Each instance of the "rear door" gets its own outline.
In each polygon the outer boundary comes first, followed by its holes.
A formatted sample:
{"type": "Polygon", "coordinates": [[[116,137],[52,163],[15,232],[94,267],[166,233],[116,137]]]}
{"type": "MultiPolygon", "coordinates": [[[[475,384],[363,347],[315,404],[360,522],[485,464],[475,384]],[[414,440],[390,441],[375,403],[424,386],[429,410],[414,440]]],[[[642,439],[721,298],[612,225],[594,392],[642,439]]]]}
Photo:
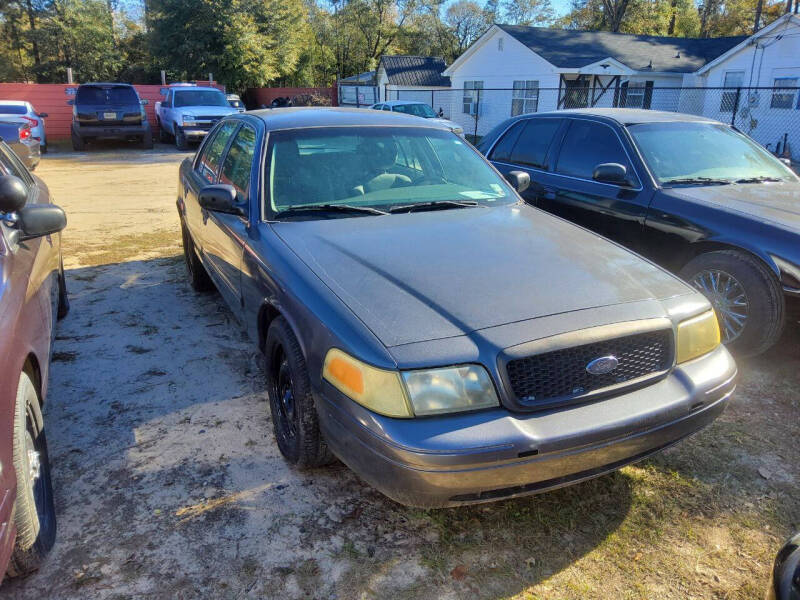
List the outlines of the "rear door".
{"type": "Polygon", "coordinates": [[[639,247],[641,233],[652,191],[644,189],[625,145],[615,128],[607,123],[588,119],[570,118],[559,147],[552,171],[547,177],[546,190],[540,203],[543,208],[634,249],[639,247]],[[595,167],[602,163],[619,163],[626,167],[629,178],[629,185],[623,186],[595,181],[593,175],[595,167]]]}
{"type": "Polygon", "coordinates": [[[552,192],[552,185],[548,177],[552,153],[557,144],[564,126],[564,119],[555,117],[537,117],[516,121],[499,139],[490,153],[490,159],[504,176],[513,169],[528,172],[532,184],[520,195],[531,205],[542,207],[547,194],[552,192]]]}

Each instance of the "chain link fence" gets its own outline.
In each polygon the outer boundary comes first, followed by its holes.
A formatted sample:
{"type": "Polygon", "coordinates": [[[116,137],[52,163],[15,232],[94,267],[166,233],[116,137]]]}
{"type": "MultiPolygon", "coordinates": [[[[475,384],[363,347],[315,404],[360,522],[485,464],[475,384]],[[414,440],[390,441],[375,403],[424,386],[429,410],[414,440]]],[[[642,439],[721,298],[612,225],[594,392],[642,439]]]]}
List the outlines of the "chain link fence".
{"type": "Polygon", "coordinates": [[[702,116],[727,123],[753,138],[777,156],[800,163],[800,87],[700,88],[678,87],[655,87],[649,84],[596,87],[485,89],[387,89],[388,100],[414,100],[430,104],[435,111],[463,127],[465,134],[471,141],[476,142],[494,127],[511,116],[562,109],[594,107],[602,108],[613,107],[639,108],[684,113],[702,116]]]}

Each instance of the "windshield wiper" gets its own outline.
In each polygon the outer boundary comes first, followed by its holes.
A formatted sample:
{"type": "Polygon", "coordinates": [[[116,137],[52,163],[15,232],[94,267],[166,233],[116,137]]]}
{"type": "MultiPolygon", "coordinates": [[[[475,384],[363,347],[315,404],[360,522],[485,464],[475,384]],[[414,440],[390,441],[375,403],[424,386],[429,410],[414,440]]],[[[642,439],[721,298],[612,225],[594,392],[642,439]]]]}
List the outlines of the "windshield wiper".
{"type": "Polygon", "coordinates": [[[450,208],[462,208],[478,206],[478,202],[469,200],[462,201],[460,200],[442,200],[438,201],[423,202],[397,206],[390,209],[389,212],[393,214],[396,213],[421,211],[445,209],[450,208]]]}
{"type": "Polygon", "coordinates": [[[290,216],[315,212],[341,212],[355,214],[386,215],[386,211],[380,210],[372,207],[343,204],[320,204],[316,205],[296,206],[281,211],[277,213],[276,217],[290,216]]]}
{"type": "Polygon", "coordinates": [[[689,177],[685,178],[672,179],[664,182],[666,184],[709,185],[720,185],[729,184],[732,182],[727,179],[704,177],[689,177]]]}
{"type": "Polygon", "coordinates": [[[754,177],[744,178],[736,180],[736,183],[744,184],[745,183],[751,183],[774,182],[780,182],[784,180],[782,178],[767,176],[758,176],[754,177]]]}

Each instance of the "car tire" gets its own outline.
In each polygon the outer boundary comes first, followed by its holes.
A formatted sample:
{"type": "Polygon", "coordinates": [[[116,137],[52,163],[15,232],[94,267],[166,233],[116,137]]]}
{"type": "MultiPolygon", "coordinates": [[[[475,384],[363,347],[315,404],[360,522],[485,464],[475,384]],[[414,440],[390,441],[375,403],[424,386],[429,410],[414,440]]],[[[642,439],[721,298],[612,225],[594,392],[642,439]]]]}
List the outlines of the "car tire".
{"type": "Polygon", "coordinates": [[[160,121],[157,122],[159,129],[159,141],[162,143],[169,143],[171,140],[169,134],[160,121]]]}
{"type": "Polygon", "coordinates": [[[142,137],[140,144],[140,148],[148,150],[153,149],[154,146],[152,132],[148,130],[142,137]]]}
{"type": "Polygon", "coordinates": [[[189,149],[188,141],[184,133],[181,128],[175,126],[175,144],[177,149],[184,151],[189,149]]]}
{"type": "Polygon", "coordinates": [[[73,131],[71,135],[72,146],[74,151],[85,151],[85,142],[81,136],[77,134],[73,131]]]}
{"type": "Polygon", "coordinates": [[[17,492],[13,517],[17,532],[15,547],[9,564],[8,573],[12,576],[24,575],[37,569],[54,543],[56,534],[56,518],[46,440],[38,393],[29,375],[24,372],[20,375],[16,399],[13,430],[13,463],[17,478],[17,492]]]}
{"type": "Polygon", "coordinates": [[[714,307],[718,317],[723,341],[730,350],[741,356],[751,356],[763,353],[777,341],[783,329],[785,318],[785,302],[780,283],[767,267],[756,258],[743,252],[732,250],[707,252],[694,258],[681,270],[680,276],[691,285],[706,295],[714,307]]]}
{"type": "Polygon", "coordinates": [[[207,292],[214,289],[214,284],[209,275],[205,267],[197,254],[195,246],[187,227],[182,222],[181,227],[182,233],[183,251],[189,282],[192,288],[198,292],[207,292]]]}
{"type": "Polygon", "coordinates": [[[58,276],[58,296],[57,315],[57,319],[60,320],[67,316],[70,307],[65,276],[63,264],[63,259],[60,264],[60,268],[58,276]]]}
{"type": "Polygon", "coordinates": [[[323,438],[319,426],[318,417],[311,389],[311,385],[304,356],[295,336],[284,317],[277,317],[271,322],[267,335],[264,354],[268,397],[276,442],[281,453],[290,464],[299,468],[316,468],[332,462],[333,456],[323,438]]]}

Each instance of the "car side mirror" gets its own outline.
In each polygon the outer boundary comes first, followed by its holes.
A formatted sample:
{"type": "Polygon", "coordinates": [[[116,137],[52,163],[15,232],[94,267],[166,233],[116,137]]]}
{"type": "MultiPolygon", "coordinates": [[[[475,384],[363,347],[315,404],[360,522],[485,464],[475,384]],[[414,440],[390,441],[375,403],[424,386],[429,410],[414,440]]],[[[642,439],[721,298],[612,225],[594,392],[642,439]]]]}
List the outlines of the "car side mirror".
{"type": "Polygon", "coordinates": [[[25,204],[27,200],[27,190],[21,179],[10,175],[0,176],[0,212],[11,213],[20,210],[25,204]]]}
{"type": "Polygon", "coordinates": [[[514,170],[504,175],[506,179],[518,193],[524,192],[530,185],[530,176],[527,172],[514,170]]]}
{"type": "Polygon", "coordinates": [[[72,106],[75,104],[75,100],[73,99],[71,99],[66,101],[66,104],[72,106]]]}
{"type": "Polygon", "coordinates": [[[198,200],[200,206],[207,210],[215,212],[240,216],[246,216],[245,211],[239,203],[236,190],[233,186],[226,184],[216,184],[204,187],[199,193],[198,200]]]}
{"type": "Polygon", "coordinates": [[[32,204],[18,210],[17,214],[21,240],[32,239],[59,232],[66,227],[66,216],[63,210],[58,206],[46,204],[32,204]]]}
{"type": "Polygon", "coordinates": [[[147,105],[149,104],[149,100],[147,99],[141,99],[140,102],[141,105],[147,105]]]}
{"type": "Polygon", "coordinates": [[[49,117],[48,113],[38,113],[38,116],[43,119],[45,119],[49,117]]]}
{"type": "Polygon", "coordinates": [[[617,163],[601,163],[596,166],[593,172],[593,180],[600,182],[623,186],[629,185],[627,174],[627,170],[624,165],[617,163]]]}

